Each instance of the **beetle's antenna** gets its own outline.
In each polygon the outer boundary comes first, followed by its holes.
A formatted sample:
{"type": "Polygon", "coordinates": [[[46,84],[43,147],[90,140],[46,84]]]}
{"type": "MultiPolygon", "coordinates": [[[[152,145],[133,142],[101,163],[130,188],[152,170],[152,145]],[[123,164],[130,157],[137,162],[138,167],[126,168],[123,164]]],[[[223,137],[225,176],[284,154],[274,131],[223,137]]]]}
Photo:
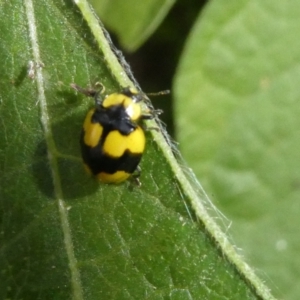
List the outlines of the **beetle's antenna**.
{"type": "Polygon", "coordinates": [[[94,97],[99,94],[103,94],[105,92],[105,88],[103,84],[99,82],[98,82],[94,85],[96,86],[100,86],[101,88],[101,90],[100,91],[94,90],[96,89],[86,88],[86,89],[81,87],[74,83],[72,83],[71,82],[70,87],[79,92],[89,97],[94,97]]]}
{"type": "Polygon", "coordinates": [[[170,94],[170,90],[163,90],[163,91],[152,93],[144,93],[148,96],[158,96],[170,94]]]}

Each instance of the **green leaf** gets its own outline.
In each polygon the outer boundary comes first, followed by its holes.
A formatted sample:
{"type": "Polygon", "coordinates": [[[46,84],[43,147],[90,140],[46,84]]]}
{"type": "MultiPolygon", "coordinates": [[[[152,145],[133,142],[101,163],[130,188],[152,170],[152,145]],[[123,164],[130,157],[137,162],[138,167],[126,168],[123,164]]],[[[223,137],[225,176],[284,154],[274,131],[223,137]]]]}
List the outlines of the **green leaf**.
{"type": "Polygon", "coordinates": [[[296,1],[247,1],[224,1],[220,0],[211,2],[195,24],[188,41],[174,83],[176,99],[176,110],[179,130],[178,135],[183,155],[201,179],[205,188],[221,209],[233,222],[231,231],[235,240],[258,269],[265,273],[261,276],[274,288],[277,294],[285,299],[299,299],[300,287],[294,284],[300,276],[300,264],[298,250],[300,246],[298,233],[299,223],[300,141],[299,122],[300,106],[299,73],[300,47],[299,33],[300,23],[300,4],[296,1]]]}
{"type": "Polygon", "coordinates": [[[148,145],[142,164],[142,188],[132,186],[129,182],[119,185],[100,184],[86,175],[81,164],[78,140],[85,114],[92,101],[70,89],[69,84],[74,82],[82,86],[88,86],[100,80],[109,92],[125,85],[132,85],[128,78],[128,68],[121,57],[115,57],[110,41],[90,10],[86,2],[77,0],[76,5],[70,2],[35,0],[18,1],[0,3],[0,26],[2,33],[0,55],[3,59],[0,75],[1,88],[0,93],[0,131],[2,135],[0,142],[0,221],[0,299],[78,299],[273,299],[268,290],[236,253],[207,211],[213,210],[200,186],[195,182],[190,183],[175,159],[169,141],[164,138],[165,131],[148,133],[148,145]]]}
{"type": "Polygon", "coordinates": [[[100,1],[98,0],[90,0],[91,3],[102,20],[109,30],[116,34],[121,45],[128,51],[134,51],[143,44],[161,23],[166,15],[174,4],[175,0],[145,0],[141,1],[131,0],[105,0],[100,1]]]}

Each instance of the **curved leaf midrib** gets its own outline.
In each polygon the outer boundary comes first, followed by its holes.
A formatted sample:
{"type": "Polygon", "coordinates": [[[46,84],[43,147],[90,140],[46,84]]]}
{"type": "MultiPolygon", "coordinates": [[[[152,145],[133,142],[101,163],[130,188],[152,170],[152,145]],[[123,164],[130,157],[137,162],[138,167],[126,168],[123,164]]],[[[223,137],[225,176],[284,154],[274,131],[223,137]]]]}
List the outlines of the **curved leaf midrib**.
{"type": "MultiPolygon", "coordinates": [[[[264,299],[274,299],[270,292],[256,275],[252,269],[243,261],[240,255],[238,255],[234,248],[228,240],[226,235],[222,231],[207,211],[202,201],[211,203],[200,185],[196,189],[187,177],[194,175],[192,174],[186,175],[182,168],[178,163],[174,155],[170,146],[172,142],[168,140],[168,135],[163,136],[161,132],[151,131],[153,137],[166,159],[169,163],[179,184],[185,192],[185,193],[190,200],[197,215],[205,227],[210,236],[215,240],[215,244],[219,247],[224,255],[236,268],[244,279],[244,280],[248,282],[258,296],[264,299]],[[201,199],[203,194],[205,199],[201,199]]],[[[105,37],[105,34],[97,21],[97,19],[90,8],[86,0],[75,0],[75,1],[88,24],[106,60],[107,64],[120,84],[124,86],[132,86],[134,83],[130,81],[119,61],[111,49],[111,46],[105,37]]]]}

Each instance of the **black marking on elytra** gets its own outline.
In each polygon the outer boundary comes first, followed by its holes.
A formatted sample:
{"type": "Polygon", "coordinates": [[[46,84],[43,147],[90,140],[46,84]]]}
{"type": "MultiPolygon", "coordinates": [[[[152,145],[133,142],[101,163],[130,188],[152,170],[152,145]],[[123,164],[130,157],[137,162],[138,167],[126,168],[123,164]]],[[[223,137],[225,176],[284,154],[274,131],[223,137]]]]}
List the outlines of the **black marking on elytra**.
{"type": "Polygon", "coordinates": [[[124,171],[127,173],[132,174],[136,169],[142,157],[142,153],[131,153],[127,148],[121,157],[112,157],[107,154],[103,152],[103,141],[106,139],[101,139],[100,143],[95,147],[90,147],[84,144],[83,138],[84,136],[84,130],[82,133],[80,142],[83,161],[90,169],[93,174],[96,175],[102,172],[112,174],[118,171],[124,171]]]}

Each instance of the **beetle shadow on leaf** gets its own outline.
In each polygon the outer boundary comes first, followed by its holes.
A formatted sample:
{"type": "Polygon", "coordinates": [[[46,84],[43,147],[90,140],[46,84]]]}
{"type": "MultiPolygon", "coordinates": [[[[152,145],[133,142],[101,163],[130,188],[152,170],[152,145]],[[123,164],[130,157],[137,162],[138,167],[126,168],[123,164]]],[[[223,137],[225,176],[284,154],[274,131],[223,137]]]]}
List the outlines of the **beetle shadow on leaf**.
{"type": "Polygon", "coordinates": [[[48,197],[50,198],[54,198],[54,189],[51,171],[50,168],[48,159],[46,143],[45,144],[45,141],[39,143],[34,154],[33,162],[32,167],[32,172],[37,184],[39,189],[48,197]]]}
{"type": "Polygon", "coordinates": [[[86,173],[83,167],[80,153],[79,138],[82,126],[83,118],[83,114],[72,114],[72,116],[68,116],[61,121],[54,123],[51,128],[52,133],[52,137],[48,137],[49,144],[53,144],[54,149],[50,150],[50,156],[48,156],[48,148],[46,139],[40,141],[37,145],[33,160],[35,163],[33,164],[32,171],[38,187],[47,197],[54,199],[61,198],[65,200],[78,199],[94,193],[99,187],[99,183],[86,173]]]}
{"type": "Polygon", "coordinates": [[[21,69],[18,75],[14,80],[13,83],[15,87],[16,87],[20,86],[28,75],[27,73],[28,71],[28,67],[27,65],[23,65],[21,68],[21,69]]]}

